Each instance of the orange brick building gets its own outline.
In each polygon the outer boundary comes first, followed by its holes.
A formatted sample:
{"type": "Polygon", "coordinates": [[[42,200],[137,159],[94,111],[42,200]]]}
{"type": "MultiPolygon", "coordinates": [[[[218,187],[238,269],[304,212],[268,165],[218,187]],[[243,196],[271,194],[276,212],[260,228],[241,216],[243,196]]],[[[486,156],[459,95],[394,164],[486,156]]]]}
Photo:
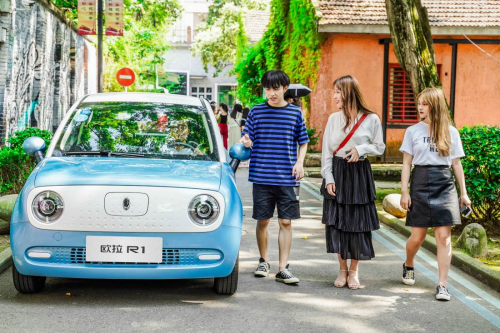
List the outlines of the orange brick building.
{"type": "MultiPolygon", "coordinates": [[[[311,96],[310,125],[323,131],[330,113],[338,111],[333,101],[333,81],[338,77],[349,74],[358,79],[368,104],[381,117],[387,148],[383,160],[388,161],[400,160],[402,156],[398,151],[405,129],[418,121],[411,86],[397,60],[391,43],[384,0],[318,0],[318,9],[322,16],[318,23],[318,31],[326,33],[327,37],[322,46],[322,53],[317,84],[311,96]]],[[[441,81],[457,127],[480,124],[500,125],[500,1],[470,0],[422,0],[423,5],[427,7],[434,41],[435,57],[441,81]]]]}

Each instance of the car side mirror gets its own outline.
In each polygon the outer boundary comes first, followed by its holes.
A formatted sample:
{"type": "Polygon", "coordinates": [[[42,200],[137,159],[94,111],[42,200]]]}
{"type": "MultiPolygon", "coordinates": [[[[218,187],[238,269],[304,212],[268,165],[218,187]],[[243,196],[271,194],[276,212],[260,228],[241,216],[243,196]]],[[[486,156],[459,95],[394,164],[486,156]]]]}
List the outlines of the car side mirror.
{"type": "Polygon", "coordinates": [[[34,136],[25,140],[23,144],[23,148],[27,155],[36,157],[37,163],[39,163],[44,157],[44,153],[46,146],[45,142],[42,138],[34,136]]]}
{"type": "Polygon", "coordinates": [[[241,161],[246,161],[250,159],[251,153],[251,148],[246,148],[243,144],[239,143],[233,145],[230,149],[229,154],[231,158],[230,165],[235,173],[241,161]]]}

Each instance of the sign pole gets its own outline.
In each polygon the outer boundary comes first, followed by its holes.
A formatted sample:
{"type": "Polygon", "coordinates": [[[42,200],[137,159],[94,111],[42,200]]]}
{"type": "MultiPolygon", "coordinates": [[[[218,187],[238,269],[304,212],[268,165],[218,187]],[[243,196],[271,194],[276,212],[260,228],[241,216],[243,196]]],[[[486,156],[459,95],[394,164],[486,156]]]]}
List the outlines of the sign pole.
{"type": "Polygon", "coordinates": [[[97,33],[98,37],[98,56],[97,63],[98,61],[97,76],[97,92],[101,94],[103,87],[103,0],[97,0],[98,16],[98,29],[97,33]]]}

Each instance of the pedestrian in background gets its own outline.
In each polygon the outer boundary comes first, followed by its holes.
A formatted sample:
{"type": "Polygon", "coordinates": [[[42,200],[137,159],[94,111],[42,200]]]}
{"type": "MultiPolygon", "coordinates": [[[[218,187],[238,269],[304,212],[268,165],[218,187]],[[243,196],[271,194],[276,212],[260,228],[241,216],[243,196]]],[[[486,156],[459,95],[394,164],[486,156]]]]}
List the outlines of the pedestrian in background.
{"type": "Polygon", "coordinates": [[[243,108],[241,104],[235,104],[232,111],[231,110],[229,121],[229,133],[228,146],[229,148],[233,145],[239,142],[241,138],[241,124],[242,114],[243,108]]]}
{"type": "Polygon", "coordinates": [[[264,88],[268,101],[252,108],[247,118],[241,141],[246,147],[252,147],[249,175],[249,181],[253,183],[253,218],[257,220],[256,234],[260,255],[259,264],[253,275],[260,277],[269,276],[270,268],[268,253],[268,226],[277,205],[278,211],[278,220],[280,228],[278,237],[279,251],[279,270],[275,277],[276,281],[291,284],[299,283],[299,279],[290,272],[288,261],[291,247],[292,235],[292,225],[291,220],[300,219],[299,182],[304,176],[304,170],[303,165],[307,149],[308,138],[304,120],[300,109],[284,100],[284,95],[290,83],[290,79],[286,73],[278,70],[272,70],[265,73],[262,78],[261,83],[264,88]]]}
{"type": "Polygon", "coordinates": [[[415,282],[414,267],[414,258],[426,236],[428,227],[433,227],[437,246],[437,256],[439,276],[436,289],[436,299],[448,301],[451,297],[447,289],[447,279],[452,256],[451,239],[451,226],[461,224],[460,209],[459,204],[470,208],[471,203],[468,197],[463,169],[460,158],[465,156],[458,130],[452,124],[443,90],[439,88],[427,88],[420,93],[418,99],[418,111],[422,121],[407,128],[400,151],[404,153],[401,180],[401,207],[407,211],[406,226],[411,226],[411,235],[406,244],[407,259],[403,265],[403,272],[402,283],[412,286],[415,282]],[[452,169],[460,189],[460,200],[458,197],[450,165],[452,169]],[[408,193],[408,185],[412,163],[414,167],[411,176],[410,193],[408,193]]]}
{"type": "MultiPolygon", "coordinates": [[[[244,107],[243,110],[242,118],[240,122],[241,127],[241,131],[243,132],[245,128],[246,122],[250,109],[248,107],[244,107]]],[[[240,163],[240,167],[249,167],[250,161],[251,160],[248,160],[240,163]]]]}
{"type": "Polygon", "coordinates": [[[215,101],[211,101],[210,104],[211,107],[214,114],[215,115],[217,115],[217,108],[216,103],[215,101]]]}
{"type": "Polygon", "coordinates": [[[241,127],[241,131],[243,132],[250,109],[248,107],[244,107],[246,108],[243,108],[242,118],[240,123],[241,127]]]}
{"type": "Polygon", "coordinates": [[[336,105],[341,111],[332,114],[329,118],[324,132],[322,152],[322,175],[324,179],[321,191],[324,196],[322,221],[325,225],[327,253],[337,253],[340,266],[339,274],[334,284],[337,287],[343,287],[347,284],[350,289],[358,289],[360,285],[358,274],[358,266],[359,260],[369,260],[375,256],[372,242],[371,231],[379,229],[379,223],[376,207],[374,202],[376,198],[374,181],[371,166],[365,155],[382,155],[385,149],[383,139],[381,122],[377,114],[369,110],[364,99],[358,82],[354,77],[347,75],[334,80],[334,98],[336,105]],[[348,267],[347,259],[351,260],[348,267]]]}
{"type": "Polygon", "coordinates": [[[223,141],[223,144],[226,150],[228,149],[228,116],[229,112],[228,107],[225,103],[220,103],[219,106],[219,113],[217,114],[217,118],[218,124],[223,141]]]}

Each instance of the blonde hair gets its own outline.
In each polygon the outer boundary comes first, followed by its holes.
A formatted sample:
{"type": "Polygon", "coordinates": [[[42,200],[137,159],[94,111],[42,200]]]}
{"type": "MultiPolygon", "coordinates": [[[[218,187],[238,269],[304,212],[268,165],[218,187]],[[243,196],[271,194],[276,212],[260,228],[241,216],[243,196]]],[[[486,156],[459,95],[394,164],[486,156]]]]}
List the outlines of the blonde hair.
{"type": "Polygon", "coordinates": [[[333,84],[336,89],[340,90],[341,94],[343,107],[342,108],[343,113],[346,120],[346,124],[343,129],[344,133],[350,126],[351,124],[351,111],[355,109],[356,114],[360,112],[364,114],[371,114],[375,112],[369,110],[367,105],[361,92],[360,84],[354,77],[350,75],[346,75],[339,78],[335,80],[333,84]]]}
{"type": "Polygon", "coordinates": [[[451,152],[451,140],[449,127],[452,125],[451,119],[447,105],[444,92],[441,88],[426,88],[418,95],[418,99],[426,102],[429,106],[430,133],[431,141],[435,143],[437,149],[440,156],[449,156],[451,152]]]}

